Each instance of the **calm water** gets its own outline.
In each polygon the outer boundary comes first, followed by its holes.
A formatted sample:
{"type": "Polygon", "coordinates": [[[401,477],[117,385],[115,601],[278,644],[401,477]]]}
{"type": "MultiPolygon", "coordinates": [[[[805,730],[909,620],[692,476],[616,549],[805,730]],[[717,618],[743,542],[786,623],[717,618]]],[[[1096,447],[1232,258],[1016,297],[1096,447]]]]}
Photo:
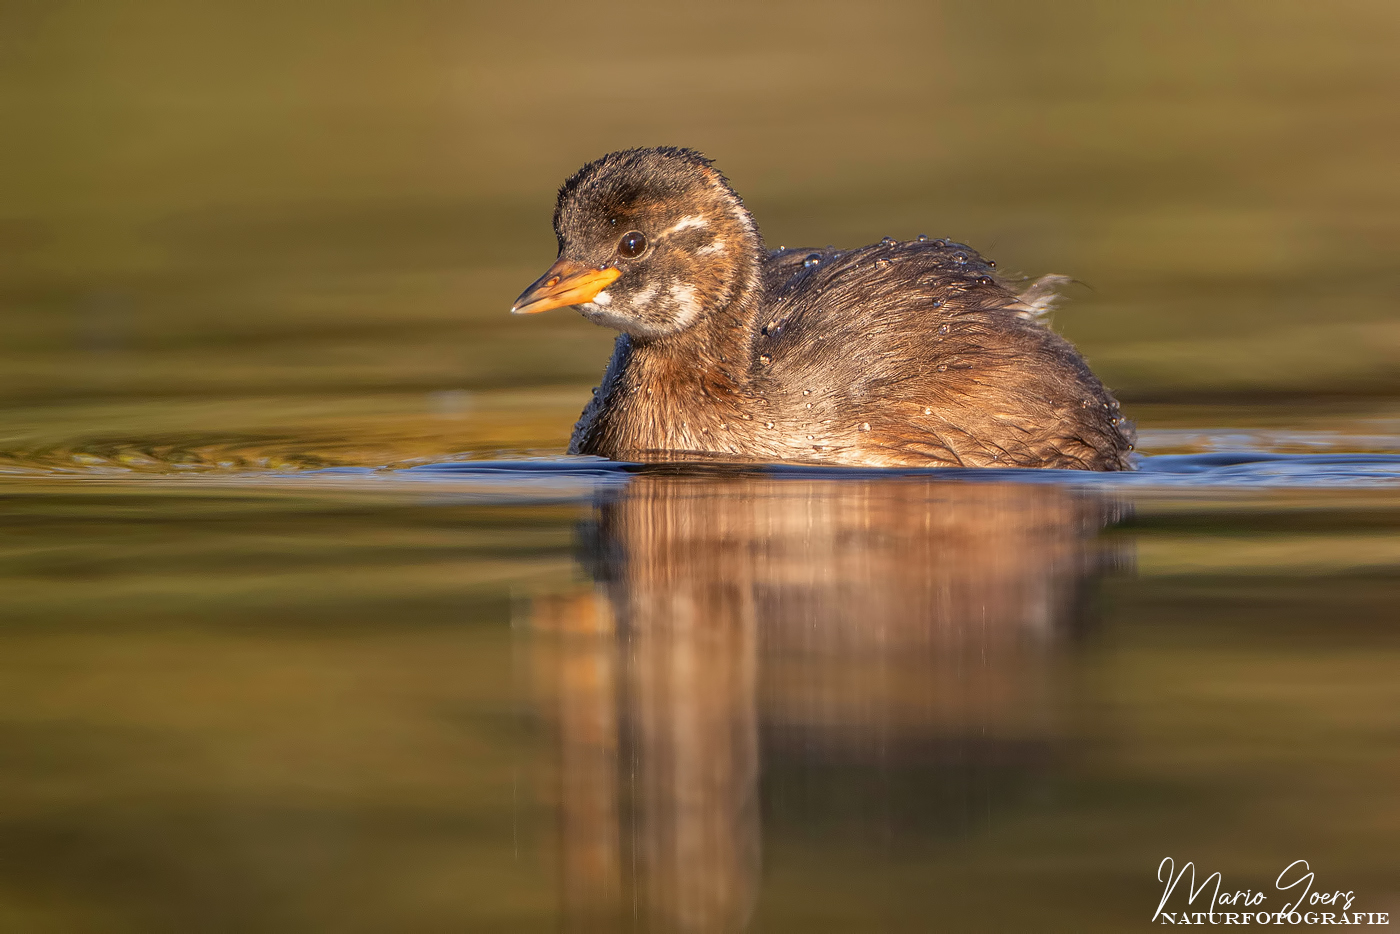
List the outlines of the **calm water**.
{"type": "Polygon", "coordinates": [[[1116,931],[1149,929],[1165,856],[1284,904],[1275,880],[1294,859],[1309,860],[1318,890],[1354,892],[1353,912],[1400,911],[1400,174],[1400,5],[1362,0],[1337,4],[864,3],[645,5],[585,14],[570,4],[52,2],[0,4],[0,775],[0,931],[1116,931]],[[1134,474],[639,468],[559,456],[612,339],[572,314],[510,319],[508,303],[554,257],[548,218],[557,183],[586,160],[623,145],[695,145],[719,160],[773,244],[857,244],[924,233],[971,242],[1011,274],[1069,273],[1078,280],[1055,318],[1140,423],[1143,461],[1134,474]]]}
{"type": "Polygon", "coordinates": [[[1357,892],[1357,911],[1396,910],[1400,702],[1400,456],[1164,456],[1128,483],[1009,471],[879,476],[878,472],[625,470],[603,462],[477,463],[395,471],[163,479],[31,478],[4,483],[0,560],[4,928],[12,930],[739,930],[1118,930],[1144,928],[1161,894],[1153,873],[1166,855],[1223,872],[1232,886],[1266,889],[1290,861],[1308,858],[1323,884],[1357,892]]]}

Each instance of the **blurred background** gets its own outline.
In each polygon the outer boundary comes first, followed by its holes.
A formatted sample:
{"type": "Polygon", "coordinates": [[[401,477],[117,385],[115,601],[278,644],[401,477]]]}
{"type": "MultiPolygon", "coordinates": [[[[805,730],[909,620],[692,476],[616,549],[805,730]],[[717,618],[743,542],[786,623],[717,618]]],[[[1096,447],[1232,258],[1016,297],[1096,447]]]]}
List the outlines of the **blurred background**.
{"type": "Polygon", "coordinates": [[[648,4],[602,10],[552,3],[76,3],[9,0],[0,15],[0,445],[11,463],[264,464],[382,463],[460,453],[560,449],[615,336],[568,312],[519,321],[505,309],[555,254],[549,220],[558,183],[584,162],[616,148],[664,143],[697,147],[716,159],[751,207],[769,244],[851,246],[921,233],[967,241],[1014,274],[1067,273],[1078,280],[1055,318],[1144,428],[1392,418],[1400,385],[1400,115],[1400,9],[1391,3],[896,3],[648,4]]]}
{"type": "Polygon", "coordinates": [[[1313,860],[1318,889],[1356,891],[1356,910],[1399,913],[1400,511],[1392,456],[1367,484],[1322,463],[1295,485],[1044,483],[991,478],[627,472],[596,464],[433,465],[408,471],[299,473],[303,468],[392,466],[561,452],[615,337],[567,311],[520,320],[506,310],[556,253],[550,218],[558,184],[586,161],[623,146],[671,144],[701,148],[731,177],[771,245],[851,246],[923,233],[969,242],[1011,275],[1075,277],[1053,324],[1077,343],[1141,426],[1143,451],[1400,450],[1400,5],[1385,0],[1184,2],[660,3],[0,1],[0,930],[57,932],[594,930],[779,931],[1123,931],[1148,926],[1164,855],[1258,892],[1295,858],[1313,860]]]}

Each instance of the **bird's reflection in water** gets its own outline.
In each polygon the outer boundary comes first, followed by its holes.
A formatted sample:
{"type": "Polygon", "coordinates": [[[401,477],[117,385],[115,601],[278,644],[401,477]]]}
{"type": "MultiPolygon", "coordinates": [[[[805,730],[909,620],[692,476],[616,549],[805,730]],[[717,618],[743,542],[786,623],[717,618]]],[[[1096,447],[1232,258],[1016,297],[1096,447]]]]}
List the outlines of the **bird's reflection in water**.
{"type": "MultiPolygon", "coordinates": [[[[1123,559],[1097,532],[1115,519],[1116,504],[1049,485],[898,479],[695,478],[649,474],[599,503],[584,542],[596,588],[534,602],[532,651],[543,704],[558,731],[563,911],[570,929],[741,930],[756,903],[761,844],[759,767],[803,770],[832,762],[874,771],[913,757],[965,772],[990,759],[1035,761],[1054,736],[1052,649],[1082,625],[1081,598],[1096,572],[1123,559]]],[[[966,809],[966,787],[947,806],[966,809]]]]}

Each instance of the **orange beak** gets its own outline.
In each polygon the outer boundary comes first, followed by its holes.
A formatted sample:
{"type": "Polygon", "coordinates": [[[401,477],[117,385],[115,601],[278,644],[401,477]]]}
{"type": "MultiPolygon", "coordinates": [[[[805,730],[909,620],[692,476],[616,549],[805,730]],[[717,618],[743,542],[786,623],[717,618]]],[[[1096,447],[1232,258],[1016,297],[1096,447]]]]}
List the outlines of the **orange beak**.
{"type": "Polygon", "coordinates": [[[512,314],[532,314],[560,307],[588,303],[621,275],[620,269],[612,268],[599,269],[561,258],[550,267],[548,271],[524,291],[511,308],[512,314]]]}

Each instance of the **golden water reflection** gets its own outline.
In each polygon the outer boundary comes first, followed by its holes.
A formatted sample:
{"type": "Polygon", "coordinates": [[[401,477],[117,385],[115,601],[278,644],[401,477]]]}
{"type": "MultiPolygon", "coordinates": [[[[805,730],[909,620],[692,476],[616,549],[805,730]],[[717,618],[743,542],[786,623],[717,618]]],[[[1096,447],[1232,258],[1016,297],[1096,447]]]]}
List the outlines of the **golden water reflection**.
{"type": "Polygon", "coordinates": [[[1097,574],[1130,558],[1097,534],[1120,513],[1115,502],[1062,489],[1021,484],[643,477],[600,506],[583,542],[596,587],[539,599],[532,608],[533,656],[541,706],[557,733],[563,912],[577,930],[614,930],[629,919],[643,929],[718,931],[744,928],[757,900],[762,850],[759,779],[766,753],[834,756],[871,764],[946,747],[968,768],[987,760],[1035,762],[1055,737],[1056,653],[1085,624],[1084,599],[1097,574]]]}

